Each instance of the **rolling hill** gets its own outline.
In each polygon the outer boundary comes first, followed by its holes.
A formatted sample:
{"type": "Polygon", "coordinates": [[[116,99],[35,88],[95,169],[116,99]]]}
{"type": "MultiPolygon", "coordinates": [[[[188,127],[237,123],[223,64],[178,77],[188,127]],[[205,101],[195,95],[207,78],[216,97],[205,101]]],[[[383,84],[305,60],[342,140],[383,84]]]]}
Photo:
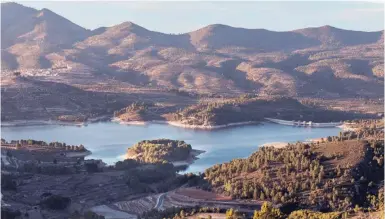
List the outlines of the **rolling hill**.
{"type": "Polygon", "coordinates": [[[191,32],[176,35],[152,31],[131,22],[125,22],[109,27],[101,27],[94,30],[88,30],[47,9],[38,10],[15,3],[1,3],[2,62],[3,78],[11,77],[14,71],[20,72],[23,77],[32,77],[36,80],[54,81],[90,91],[102,91],[108,87],[109,91],[126,92],[133,89],[146,90],[173,90],[208,95],[236,96],[246,93],[254,93],[262,96],[277,95],[295,97],[340,99],[345,98],[383,98],[384,31],[368,32],[345,30],[329,26],[316,27],[290,31],[280,32],[263,29],[247,29],[218,24],[213,24],[191,32]]]}

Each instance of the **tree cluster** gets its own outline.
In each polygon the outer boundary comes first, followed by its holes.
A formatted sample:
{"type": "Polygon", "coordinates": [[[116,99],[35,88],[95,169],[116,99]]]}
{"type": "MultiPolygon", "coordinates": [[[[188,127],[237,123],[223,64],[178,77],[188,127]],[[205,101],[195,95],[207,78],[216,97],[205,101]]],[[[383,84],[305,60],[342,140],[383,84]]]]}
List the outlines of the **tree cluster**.
{"type": "Polygon", "coordinates": [[[49,195],[49,196],[40,201],[40,205],[45,208],[47,208],[53,210],[63,210],[68,207],[71,202],[71,200],[70,198],[58,195],[49,195]]]}
{"type": "Polygon", "coordinates": [[[58,142],[49,142],[35,140],[31,139],[25,140],[24,139],[18,140],[12,140],[9,142],[8,143],[5,139],[1,139],[2,144],[9,144],[14,145],[17,147],[15,148],[20,148],[22,146],[34,146],[52,148],[56,148],[64,150],[73,151],[85,151],[87,150],[82,144],[78,145],[67,145],[66,143],[58,142]]]}
{"type": "Polygon", "coordinates": [[[139,102],[135,102],[130,105],[122,109],[113,112],[114,117],[118,117],[121,115],[128,113],[136,112],[137,113],[144,113],[149,107],[153,107],[155,105],[152,103],[139,102]]]}
{"type": "MultiPolygon", "coordinates": [[[[159,211],[155,209],[146,212],[141,215],[140,218],[145,219],[157,219],[161,218],[166,219],[184,219],[188,217],[188,216],[192,216],[197,214],[200,213],[225,213],[226,209],[215,208],[211,207],[202,207],[197,206],[193,207],[175,207],[169,208],[163,211],[159,211]]],[[[231,211],[234,212],[234,210],[231,211]]],[[[234,214],[233,212],[232,215],[234,214]]]]}
{"type": "MultiPolygon", "coordinates": [[[[235,159],[230,162],[213,166],[205,171],[205,178],[209,183],[213,191],[241,199],[267,200],[277,204],[294,203],[299,203],[303,206],[311,206],[321,210],[331,211],[332,210],[345,210],[350,209],[357,203],[362,205],[364,201],[359,199],[359,193],[356,189],[357,185],[361,192],[366,193],[368,183],[371,181],[377,182],[383,178],[383,141],[376,141],[368,144],[364,160],[356,166],[324,165],[331,161],[341,159],[343,155],[337,154],[325,155],[317,151],[318,144],[310,144],[299,143],[282,148],[263,147],[246,159],[235,159]]],[[[338,143],[334,145],[338,148],[338,143]]]]}
{"type": "Polygon", "coordinates": [[[186,143],[183,141],[164,139],[159,139],[155,140],[145,140],[138,143],[134,145],[127,151],[128,155],[133,155],[135,160],[146,163],[168,163],[166,162],[185,160],[189,157],[192,150],[191,145],[186,143]]]}

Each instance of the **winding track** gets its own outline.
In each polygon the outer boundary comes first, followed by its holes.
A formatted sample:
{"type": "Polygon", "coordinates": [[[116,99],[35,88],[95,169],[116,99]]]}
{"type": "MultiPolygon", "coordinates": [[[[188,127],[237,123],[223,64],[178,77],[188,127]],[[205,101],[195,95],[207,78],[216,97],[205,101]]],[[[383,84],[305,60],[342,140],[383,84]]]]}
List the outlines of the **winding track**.
{"type": "Polygon", "coordinates": [[[163,204],[164,198],[167,193],[162,193],[162,194],[158,196],[157,201],[154,207],[155,209],[160,210],[162,208],[163,204]]]}

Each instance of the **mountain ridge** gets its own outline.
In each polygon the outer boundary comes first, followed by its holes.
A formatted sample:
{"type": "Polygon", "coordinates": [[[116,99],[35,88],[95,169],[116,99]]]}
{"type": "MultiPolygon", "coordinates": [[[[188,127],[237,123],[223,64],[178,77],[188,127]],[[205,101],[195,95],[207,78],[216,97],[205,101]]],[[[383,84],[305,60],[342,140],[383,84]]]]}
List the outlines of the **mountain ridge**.
{"type": "Polygon", "coordinates": [[[341,97],[377,97],[382,95],[379,91],[383,90],[383,41],[384,31],[354,31],[341,29],[327,25],[319,27],[312,27],[288,31],[274,31],[263,29],[251,29],[220,24],[212,24],[190,32],[179,34],[168,34],[150,30],[128,21],[108,27],[102,27],[92,30],[88,30],[46,9],[38,10],[11,3],[11,9],[2,14],[2,23],[8,24],[2,30],[2,64],[4,70],[11,72],[17,70],[31,76],[44,69],[48,75],[57,75],[65,78],[67,84],[88,84],[88,82],[76,78],[79,71],[95,79],[96,83],[103,84],[100,74],[118,83],[123,83],[142,89],[180,90],[184,92],[205,93],[221,93],[231,95],[237,95],[241,93],[256,93],[264,95],[313,96],[334,98],[341,97]],[[16,19],[12,19],[16,10],[25,11],[16,19]]]}
{"type": "MultiPolygon", "coordinates": [[[[198,31],[202,29],[223,28],[241,29],[246,30],[255,30],[275,32],[279,33],[284,32],[297,32],[302,30],[313,29],[331,29],[343,31],[347,31],[367,33],[373,33],[384,32],[384,30],[372,31],[349,30],[347,29],[335,27],[336,26],[327,25],[312,27],[308,27],[290,30],[291,31],[280,31],[262,28],[253,28],[237,27],[225,24],[217,23],[213,24],[210,24],[202,27],[195,30],[186,32],[184,33],[176,34],[168,33],[157,31],[153,31],[151,32],[156,32],[165,34],[174,35],[182,35],[192,33],[198,31]]],[[[35,9],[31,7],[28,7],[18,3],[12,2],[4,2],[0,4],[2,8],[5,7],[9,6],[32,10],[35,11],[48,12],[64,18],[63,16],[57,14],[49,9],[45,8],[43,8],[40,10],[35,9]]],[[[107,28],[125,24],[127,25],[134,26],[145,29],[151,31],[148,29],[142,26],[131,21],[124,21],[124,22],[107,27],[102,26],[89,31],[93,31],[100,28],[107,28]]],[[[71,21],[70,22],[78,26],[81,26],[71,21]]],[[[87,28],[81,27],[85,30],[87,28]]]]}

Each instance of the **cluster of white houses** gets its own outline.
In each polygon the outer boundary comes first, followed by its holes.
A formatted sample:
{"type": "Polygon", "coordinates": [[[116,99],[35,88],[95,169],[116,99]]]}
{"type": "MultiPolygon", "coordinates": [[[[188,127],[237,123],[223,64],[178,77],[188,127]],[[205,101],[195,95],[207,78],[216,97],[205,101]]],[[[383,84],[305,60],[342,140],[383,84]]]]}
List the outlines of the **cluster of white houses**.
{"type": "Polygon", "coordinates": [[[296,126],[300,126],[317,127],[334,127],[339,126],[343,124],[342,122],[338,122],[322,123],[315,123],[311,121],[305,122],[307,121],[292,121],[284,120],[269,118],[264,118],[267,120],[276,123],[284,125],[296,126]]]}

